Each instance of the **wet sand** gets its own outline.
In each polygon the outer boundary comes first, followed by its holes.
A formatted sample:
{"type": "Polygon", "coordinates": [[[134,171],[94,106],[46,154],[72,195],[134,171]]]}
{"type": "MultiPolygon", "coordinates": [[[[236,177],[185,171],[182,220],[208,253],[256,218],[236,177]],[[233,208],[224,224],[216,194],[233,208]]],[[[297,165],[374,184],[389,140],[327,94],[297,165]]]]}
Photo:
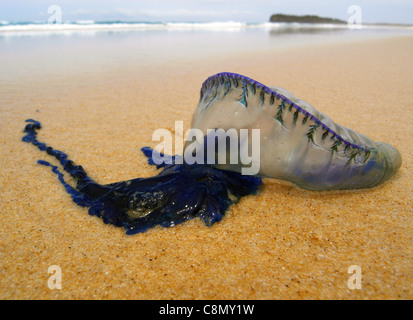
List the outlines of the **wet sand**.
{"type": "Polygon", "coordinates": [[[411,172],[413,157],[411,140],[413,112],[413,36],[405,36],[351,42],[323,44],[255,52],[227,53],[220,56],[202,57],[144,66],[120,63],[97,73],[89,69],[41,78],[26,76],[1,86],[0,145],[0,213],[0,299],[413,299],[413,241],[411,172]],[[386,183],[373,189],[341,192],[311,192],[274,180],[266,179],[262,193],[257,196],[248,196],[232,207],[220,223],[208,228],[198,218],[170,229],[157,227],[142,234],[127,236],[123,229],[104,224],[102,220],[88,215],[87,210],[74,204],[51,170],[36,163],[37,159],[54,160],[22,140],[25,119],[34,118],[43,124],[38,139],[66,153],[76,163],[82,165],[91,177],[101,184],[154,175],[158,170],[148,165],[140,147],[157,145],[151,139],[153,131],[159,128],[173,129],[175,120],[183,120],[185,129],[190,127],[191,115],[198,101],[201,84],[208,76],[223,71],[241,73],[265,84],[284,87],[339,123],[365,134],[374,140],[392,143],[402,154],[403,164],[396,176],[386,183]],[[363,288],[351,290],[348,286],[348,268],[353,265],[361,266],[363,288]],[[50,290],[48,267],[58,265],[62,272],[62,289],[50,290]]]}

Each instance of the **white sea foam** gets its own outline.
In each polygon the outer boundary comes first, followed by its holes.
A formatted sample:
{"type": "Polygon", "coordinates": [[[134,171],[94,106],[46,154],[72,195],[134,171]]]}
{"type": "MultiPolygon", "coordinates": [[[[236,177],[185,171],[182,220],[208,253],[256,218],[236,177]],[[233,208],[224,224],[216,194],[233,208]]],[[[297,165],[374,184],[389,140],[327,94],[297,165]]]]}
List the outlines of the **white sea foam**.
{"type": "MultiPolygon", "coordinates": [[[[238,31],[248,29],[254,29],[273,30],[282,32],[286,30],[315,29],[346,29],[349,27],[345,24],[313,24],[291,23],[249,23],[232,21],[220,22],[136,22],[120,21],[98,22],[91,20],[81,20],[79,21],[69,21],[59,24],[53,24],[38,22],[33,22],[11,23],[7,21],[0,21],[0,35],[21,35],[28,34],[32,35],[39,34],[47,34],[61,32],[69,34],[75,32],[115,31],[140,30],[188,30],[192,31],[201,30],[226,31],[238,31]]],[[[383,28],[383,26],[363,26],[363,28],[383,28]]],[[[388,26],[385,28],[392,28],[388,26]]]]}
{"type": "Polygon", "coordinates": [[[173,29],[190,29],[194,30],[203,29],[239,29],[248,27],[247,23],[230,21],[226,22],[205,22],[201,23],[183,22],[159,22],[155,23],[141,22],[124,22],[120,21],[108,22],[96,22],[92,20],[83,20],[79,21],[67,21],[60,24],[38,23],[15,23],[11,24],[6,21],[0,21],[0,32],[45,31],[74,30],[82,31],[83,30],[101,30],[136,29],[166,29],[164,30],[173,29]]]}
{"type": "Polygon", "coordinates": [[[219,30],[226,29],[239,29],[248,27],[249,26],[245,23],[241,22],[227,21],[229,22],[217,22],[195,23],[184,23],[170,22],[165,24],[165,26],[169,29],[195,29],[193,30],[202,29],[221,29],[219,30]]]}

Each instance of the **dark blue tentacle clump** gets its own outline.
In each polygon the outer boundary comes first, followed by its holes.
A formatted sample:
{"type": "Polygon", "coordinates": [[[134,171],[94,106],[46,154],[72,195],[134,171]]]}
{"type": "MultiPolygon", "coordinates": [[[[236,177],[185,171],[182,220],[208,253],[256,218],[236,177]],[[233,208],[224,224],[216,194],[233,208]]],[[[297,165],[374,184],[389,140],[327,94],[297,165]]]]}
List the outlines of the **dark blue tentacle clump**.
{"type": "MultiPolygon", "coordinates": [[[[244,176],[236,172],[220,170],[207,165],[169,164],[157,165],[162,171],[156,176],[148,178],[139,178],[127,181],[103,185],[98,184],[89,177],[82,167],[74,164],[65,153],[54,149],[37,140],[37,130],[41,129],[41,124],[37,121],[30,119],[24,130],[26,134],[22,140],[31,143],[55,158],[59,161],[65,171],[71,175],[77,183],[75,188],[66,183],[63,175],[57,167],[46,161],[38,160],[39,164],[50,166],[74,201],[78,205],[89,208],[89,214],[98,216],[106,223],[125,228],[127,234],[133,234],[144,231],[157,225],[165,227],[171,227],[195,217],[200,217],[208,227],[220,220],[231,205],[239,201],[241,197],[251,194],[255,194],[262,181],[259,176],[244,176]]],[[[156,165],[154,161],[152,157],[152,149],[146,147],[141,149],[148,158],[149,164],[156,165]]]]}

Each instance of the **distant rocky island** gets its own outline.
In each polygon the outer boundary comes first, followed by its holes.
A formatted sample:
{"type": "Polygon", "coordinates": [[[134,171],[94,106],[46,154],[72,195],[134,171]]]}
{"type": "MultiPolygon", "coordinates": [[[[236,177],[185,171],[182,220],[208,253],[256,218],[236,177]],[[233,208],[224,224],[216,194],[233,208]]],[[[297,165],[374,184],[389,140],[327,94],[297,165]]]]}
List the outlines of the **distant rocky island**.
{"type": "Polygon", "coordinates": [[[331,18],[321,17],[314,15],[295,15],[277,14],[273,14],[270,18],[270,22],[294,23],[310,23],[314,24],[318,23],[329,24],[346,24],[347,22],[342,20],[331,18]]]}

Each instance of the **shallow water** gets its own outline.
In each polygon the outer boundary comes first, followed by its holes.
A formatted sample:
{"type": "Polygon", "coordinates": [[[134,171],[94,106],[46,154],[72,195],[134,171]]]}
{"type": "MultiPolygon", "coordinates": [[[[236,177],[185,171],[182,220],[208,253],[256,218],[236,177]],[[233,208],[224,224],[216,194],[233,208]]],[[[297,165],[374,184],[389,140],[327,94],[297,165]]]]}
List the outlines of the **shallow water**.
{"type": "Polygon", "coordinates": [[[105,77],[105,71],[114,69],[126,64],[130,66],[148,66],[168,64],[178,61],[218,57],[223,55],[266,50],[281,50],[291,47],[302,48],[309,45],[324,43],[334,43],[346,41],[358,41],[366,39],[408,34],[412,34],[413,30],[408,28],[386,27],[365,27],[360,30],[353,30],[346,27],[311,26],[301,27],[293,26],[280,28],[265,24],[257,26],[221,28],[193,28],[183,27],[143,29],[93,29],[50,31],[23,31],[5,32],[0,30],[0,83],[10,83],[22,80],[38,79],[42,77],[54,77],[58,79],[61,74],[76,74],[80,71],[84,73],[101,73],[105,77]]]}

